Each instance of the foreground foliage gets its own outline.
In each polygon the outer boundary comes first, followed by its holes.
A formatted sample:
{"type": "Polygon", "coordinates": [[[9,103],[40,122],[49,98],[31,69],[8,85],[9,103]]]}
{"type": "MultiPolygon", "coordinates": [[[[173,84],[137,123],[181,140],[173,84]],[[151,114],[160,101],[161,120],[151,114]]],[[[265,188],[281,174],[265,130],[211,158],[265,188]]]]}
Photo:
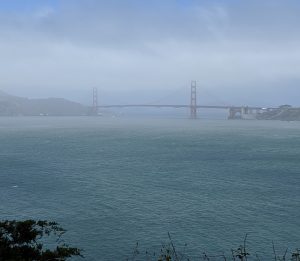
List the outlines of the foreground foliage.
{"type": "Polygon", "coordinates": [[[77,248],[70,247],[62,241],[62,236],[66,231],[55,222],[30,220],[22,221],[7,221],[0,222],[0,260],[11,261],[52,261],[56,260],[63,261],[73,256],[81,256],[80,250],[77,248]],[[52,248],[46,248],[45,244],[53,246],[52,248]]]}
{"type": "MultiPolygon", "coordinates": [[[[83,257],[80,249],[68,246],[62,239],[62,237],[66,231],[55,222],[30,220],[22,221],[6,221],[0,222],[0,261],[64,261],[75,256],[83,257]]],[[[253,260],[260,261],[269,260],[271,258],[261,257],[255,253],[253,254],[248,251],[246,243],[247,234],[243,243],[236,249],[231,249],[230,254],[207,253],[203,253],[196,259],[190,259],[185,253],[178,250],[175,246],[169,233],[169,242],[163,245],[158,253],[152,253],[148,252],[144,253],[140,252],[137,244],[131,256],[127,261],[186,261],[199,260],[212,261],[217,260],[230,261],[248,261],[253,260]]],[[[290,251],[286,250],[284,253],[278,254],[273,243],[273,261],[300,261],[300,250],[290,251]]]]}
{"type": "Polygon", "coordinates": [[[260,256],[256,253],[250,253],[247,249],[246,240],[247,242],[247,235],[246,235],[243,243],[236,249],[231,249],[228,254],[223,253],[219,255],[219,252],[209,254],[204,252],[199,256],[195,259],[189,257],[185,252],[185,250],[182,252],[178,250],[175,246],[173,242],[170,234],[168,233],[169,238],[169,242],[167,244],[163,244],[159,252],[157,253],[151,253],[149,252],[143,253],[138,250],[138,242],[136,245],[131,257],[126,260],[129,261],[191,261],[195,260],[200,261],[262,261],[267,261],[271,260],[276,261],[300,261],[300,248],[293,251],[286,249],[284,253],[278,254],[275,249],[274,242],[273,245],[273,258],[262,256],[260,256]]]}

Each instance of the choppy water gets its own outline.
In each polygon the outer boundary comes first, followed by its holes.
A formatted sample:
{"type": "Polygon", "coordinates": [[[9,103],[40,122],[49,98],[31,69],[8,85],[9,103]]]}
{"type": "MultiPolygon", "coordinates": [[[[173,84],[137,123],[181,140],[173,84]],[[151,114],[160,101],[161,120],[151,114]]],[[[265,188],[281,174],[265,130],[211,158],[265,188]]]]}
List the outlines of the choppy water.
{"type": "Polygon", "coordinates": [[[0,118],[0,219],[16,219],[37,218],[57,221],[68,230],[67,241],[85,250],[86,260],[126,260],[139,240],[141,251],[148,249],[157,249],[162,242],[168,240],[167,231],[171,232],[175,243],[180,250],[187,242],[187,252],[192,256],[200,256],[203,251],[228,250],[239,245],[247,232],[249,248],[259,252],[272,252],[272,240],[276,243],[279,252],[286,246],[293,248],[300,247],[300,123],[240,121],[196,121],[179,119],[167,120],[156,120],[88,118],[0,118]]]}

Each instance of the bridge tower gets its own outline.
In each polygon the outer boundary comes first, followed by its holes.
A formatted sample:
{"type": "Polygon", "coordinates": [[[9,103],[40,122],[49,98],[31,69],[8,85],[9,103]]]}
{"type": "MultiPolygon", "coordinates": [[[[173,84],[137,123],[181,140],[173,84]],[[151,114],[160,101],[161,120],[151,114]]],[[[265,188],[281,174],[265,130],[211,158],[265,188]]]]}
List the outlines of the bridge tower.
{"type": "Polygon", "coordinates": [[[99,114],[98,113],[98,91],[96,87],[94,87],[93,90],[93,100],[92,113],[95,115],[99,114]]]}
{"type": "Polygon", "coordinates": [[[197,92],[196,81],[192,81],[191,84],[191,88],[190,111],[190,115],[191,119],[196,119],[197,117],[197,92]]]}

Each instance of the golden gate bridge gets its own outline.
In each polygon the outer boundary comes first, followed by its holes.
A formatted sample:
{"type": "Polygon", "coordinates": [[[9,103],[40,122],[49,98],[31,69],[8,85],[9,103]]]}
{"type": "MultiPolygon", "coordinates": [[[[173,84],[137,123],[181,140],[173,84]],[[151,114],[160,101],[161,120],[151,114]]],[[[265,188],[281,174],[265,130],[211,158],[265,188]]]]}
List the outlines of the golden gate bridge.
{"type": "Polygon", "coordinates": [[[256,115],[264,111],[268,110],[279,109],[277,108],[270,108],[254,106],[242,106],[220,105],[197,105],[197,85],[196,81],[192,81],[190,89],[190,104],[123,104],[101,105],[98,104],[98,92],[97,88],[93,88],[93,98],[92,111],[92,115],[98,115],[98,110],[105,108],[131,108],[129,107],[136,108],[140,107],[147,108],[188,108],[190,111],[190,119],[197,119],[197,113],[198,109],[219,109],[228,110],[228,119],[234,119],[238,118],[245,119],[255,119],[256,115]]]}

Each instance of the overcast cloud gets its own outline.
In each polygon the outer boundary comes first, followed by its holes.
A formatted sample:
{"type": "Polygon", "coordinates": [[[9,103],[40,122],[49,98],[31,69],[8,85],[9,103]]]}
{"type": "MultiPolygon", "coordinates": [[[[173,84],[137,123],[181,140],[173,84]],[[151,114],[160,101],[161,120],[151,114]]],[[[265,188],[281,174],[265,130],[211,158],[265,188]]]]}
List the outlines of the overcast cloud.
{"type": "Polygon", "coordinates": [[[131,101],[140,99],[139,95],[144,99],[158,97],[184,86],[188,89],[190,80],[197,80],[199,87],[229,103],[244,103],[274,105],[278,103],[289,103],[300,106],[299,88],[300,78],[300,2],[285,0],[212,1],[185,1],[167,0],[163,1],[113,0],[108,1],[96,0],[39,1],[29,1],[26,7],[20,8],[21,1],[12,0],[9,8],[0,3],[0,89],[15,94],[32,97],[62,96],[87,103],[91,87],[96,86],[108,97],[107,101],[115,101],[110,97],[119,92],[119,96],[131,96],[131,101]]]}

